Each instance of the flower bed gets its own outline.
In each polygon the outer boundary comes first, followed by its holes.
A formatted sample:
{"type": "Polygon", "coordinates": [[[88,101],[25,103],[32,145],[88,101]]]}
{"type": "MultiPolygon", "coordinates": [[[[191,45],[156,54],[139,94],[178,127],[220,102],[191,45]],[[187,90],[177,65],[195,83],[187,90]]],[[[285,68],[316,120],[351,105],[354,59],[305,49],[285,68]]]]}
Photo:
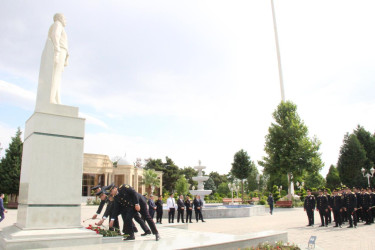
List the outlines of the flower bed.
{"type": "MultiPolygon", "coordinates": [[[[104,235],[102,236],[105,237],[116,237],[121,236],[120,230],[119,229],[115,229],[115,231],[110,230],[102,228],[98,226],[92,226],[91,224],[85,228],[94,231],[98,234],[104,235]]],[[[125,237],[128,235],[122,235],[125,237]]]]}
{"type": "Polygon", "coordinates": [[[265,243],[259,244],[259,245],[255,247],[245,248],[245,250],[300,250],[300,249],[297,245],[288,243],[284,243],[281,241],[277,242],[276,241],[274,245],[273,245],[267,242],[265,243]]]}

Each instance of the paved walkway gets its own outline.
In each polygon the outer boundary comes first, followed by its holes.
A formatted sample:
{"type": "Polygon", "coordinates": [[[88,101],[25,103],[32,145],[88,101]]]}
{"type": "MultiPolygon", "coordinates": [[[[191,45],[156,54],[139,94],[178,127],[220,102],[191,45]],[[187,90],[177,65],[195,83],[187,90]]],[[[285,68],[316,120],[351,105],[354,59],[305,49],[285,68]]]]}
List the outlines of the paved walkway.
{"type": "MultiPolygon", "coordinates": [[[[302,208],[294,208],[292,209],[275,209],[273,216],[268,213],[262,216],[243,218],[210,219],[205,223],[193,223],[188,225],[188,230],[187,234],[195,232],[201,232],[203,237],[205,232],[210,232],[219,237],[224,236],[221,234],[237,236],[246,234],[272,230],[279,231],[287,231],[289,242],[295,243],[306,248],[310,236],[317,236],[316,244],[322,249],[365,249],[375,249],[375,225],[365,226],[361,222],[356,229],[346,228],[347,224],[342,228],[334,228],[330,225],[329,227],[318,227],[320,223],[320,218],[315,211],[315,227],[306,227],[307,221],[307,217],[302,208]]],[[[155,244],[154,237],[152,236],[141,237],[139,232],[136,236],[137,240],[132,243],[133,249],[163,249],[163,243],[155,244]],[[147,242],[149,242],[148,247],[145,247],[147,242]]],[[[160,229],[162,239],[178,238],[181,229],[176,229],[176,231],[169,227],[164,227],[167,222],[165,219],[163,225],[157,225],[160,229]]],[[[9,210],[4,221],[0,225],[0,230],[5,227],[11,225],[16,222],[16,218],[17,210],[9,210]]],[[[82,220],[91,217],[96,211],[96,206],[82,206],[82,220]]],[[[124,242],[120,244],[105,244],[102,249],[121,249],[130,247],[129,242],[124,242]]],[[[191,238],[187,237],[179,240],[186,240],[187,247],[191,238]]],[[[92,220],[84,223],[85,226],[93,222],[92,220]]],[[[141,230],[138,224],[137,228],[141,230]]],[[[209,239],[214,241],[216,239],[209,239]]]]}

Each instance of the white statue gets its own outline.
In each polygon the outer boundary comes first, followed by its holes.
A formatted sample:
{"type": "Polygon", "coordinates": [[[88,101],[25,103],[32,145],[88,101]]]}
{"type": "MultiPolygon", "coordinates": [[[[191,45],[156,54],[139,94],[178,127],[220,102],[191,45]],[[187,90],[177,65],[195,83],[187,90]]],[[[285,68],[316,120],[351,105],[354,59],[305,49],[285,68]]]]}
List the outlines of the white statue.
{"type": "Polygon", "coordinates": [[[61,78],[64,67],[68,65],[68,44],[67,35],[64,28],[66,25],[66,21],[63,14],[58,13],[53,16],[54,23],[51,26],[48,33],[48,37],[43,51],[40,68],[38,89],[36,106],[36,110],[42,109],[44,104],[45,105],[49,103],[57,104],[61,104],[60,95],[60,88],[61,78]]]}

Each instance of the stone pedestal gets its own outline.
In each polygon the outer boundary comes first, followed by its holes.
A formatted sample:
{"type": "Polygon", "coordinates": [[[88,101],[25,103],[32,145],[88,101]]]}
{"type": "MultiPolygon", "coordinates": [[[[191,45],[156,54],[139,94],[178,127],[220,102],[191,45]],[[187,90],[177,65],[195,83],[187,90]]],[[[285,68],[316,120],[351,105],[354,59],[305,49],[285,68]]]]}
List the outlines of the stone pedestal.
{"type": "Polygon", "coordinates": [[[44,110],[36,111],[26,123],[25,130],[21,171],[18,214],[16,224],[3,230],[0,239],[1,247],[8,249],[24,249],[101,243],[101,236],[97,236],[94,232],[83,228],[81,224],[81,202],[84,132],[84,119],[78,117],[78,108],[53,104],[49,104],[44,110]]]}

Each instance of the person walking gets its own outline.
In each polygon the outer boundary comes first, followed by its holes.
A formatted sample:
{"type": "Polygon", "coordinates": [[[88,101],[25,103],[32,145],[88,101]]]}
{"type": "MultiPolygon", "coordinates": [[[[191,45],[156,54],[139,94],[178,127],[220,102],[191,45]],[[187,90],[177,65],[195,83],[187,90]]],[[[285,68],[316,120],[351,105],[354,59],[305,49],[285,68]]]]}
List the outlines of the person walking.
{"type": "Polygon", "coordinates": [[[175,209],[176,203],[174,198],[174,194],[172,193],[171,193],[169,198],[167,199],[168,215],[168,222],[170,223],[174,223],[175,209]]]}
{"type": "Polygon", "coordinates": [[[273,193],[269,193],[269,197],[268,197],[267,201],[270,207],[270,212],[271,216],[273,214],[274,200],[272,194],[273,193]]]}
{"type": "Polygon", "coordinates": [[[7,213],[7,211],[4,207],[4,201],[3,203],[4,195],[2,192],[0,195],[0,213],[1,219],[0,217],[0,222],[4,220],[5,216],[4,213],[7,213]]]}

